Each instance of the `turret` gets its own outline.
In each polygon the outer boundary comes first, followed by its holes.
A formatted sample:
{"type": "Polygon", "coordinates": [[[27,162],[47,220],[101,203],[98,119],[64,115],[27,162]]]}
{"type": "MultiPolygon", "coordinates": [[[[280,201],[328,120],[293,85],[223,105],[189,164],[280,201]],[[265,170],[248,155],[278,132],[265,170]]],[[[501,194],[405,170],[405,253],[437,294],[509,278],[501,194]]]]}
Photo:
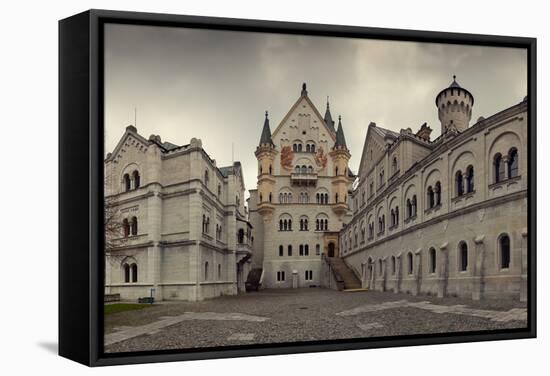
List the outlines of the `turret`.
{"type": "Polygon", "coordinates": [[[343,127],[341,121],[341,116],[339,116],[339,121],[337,130],[335,143],[329,155],[331,156],[334,168],[334,176],[332,180],[332,184],[333,190],[332,195],[332,199],[334,203],[333,209],[336,214],[340,216],[344,215],[348,210],[347,197],[350,180],[348,176],[348,163],[351,156],[347,147],[344,134],[343,127]]]}
{"type": "Polygon", "coordinates": [[[274,211],[274,193],[273,193],[275,184],[274,171],[274,160],[277,153],[275,146],[272,140],[271,132],[269,124],[268,112],[266,110],[265,114],[265,118],[260,141],[255,153],[258,163],[258,212],[267,219],[274,211]]]}
{"type": "Polygon", "coordinates": [[[438,109],[438,116],[441,123],[441,135],[450,130],[462,132],[468,128],[472,113],[472,108],[474,104],[474,97],[469,91],[461,87],[456,81],[456,76],[453,76],[453,81],[450,86],[441,91],[437,96],[435,102],[438,109]]]}

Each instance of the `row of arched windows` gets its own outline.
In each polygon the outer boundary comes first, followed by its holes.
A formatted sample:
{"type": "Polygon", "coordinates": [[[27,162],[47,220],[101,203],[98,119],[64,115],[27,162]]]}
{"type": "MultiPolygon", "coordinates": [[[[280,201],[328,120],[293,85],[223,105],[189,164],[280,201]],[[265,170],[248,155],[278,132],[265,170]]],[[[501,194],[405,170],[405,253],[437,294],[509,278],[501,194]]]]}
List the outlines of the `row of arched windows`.
{"type": "Polygon", "coordinates": [[[202,223],[202,232],[208,234],[210,229],[210,218],[203,214],[202,223]]]}
{"type": "Polygon", "coordinates": [[[138,282],[138,267],[136,263],[130,263],[132,264],[124,263],[123,266],[124,278],[124,282],[127,283],[134,283],[138,282]]]}
{"type": "Polygon", "coordinates": [[[329,202],[329,194],[327,193],[316,193],[316,203],[319,204],[328,204],[329,202]]]}
{"type": "MultiPolygon", "coordinates": [[[[510,268],[511,256],[510,237],[506,234],[502,234],[497,240],[497,245],[498,265],[501,270],[505,270],[510,268]]],[[[468,245],[465,241],[461,241],[458,246],[457,252],[457,259],[458,263],[457,267],[459,272],[464,272],[468,271],[469,263],[468,245]]],[[[435,248],[431,247],[428,251],[428,273],[433,274],[437,273],[437,252],[435,248]]],[[[408,252],[406,256],[406,261],[405,270],[408,275],[412,275],[414,272],[414,257],[412,252],[408,252]]],[[[396,272],[396,256],[391,256],[390,261],[391,272],[394,276],[396,272]]],[[[382,260],[379,258],[379,267],[378,274],[382,275],[382,260]]],[[[373,263],[371,258],[369,262],[372,267],[373,263]]]]}
{"type": "Polygon", "coordinates": [[[413,218],[417,216],[417,199],[416,195],[412,195],[412,199],[407,199],[406,204],[406,219],[413,218]]]}
{"type": "Polygon", "coordinates": [[[138,234],[138,221],[136,217],[135,216],[128,220],[127,218],[123,219],[122,223],[123,233],[124,238],[126,238],[130,236],[130,235],[134,236],[138,234]]]}
{"type": "Polygon", "coordinates": [[[295,142],[292,146],[292,150],[295,152],[300,152],[304,151],[309,153],[310,152],[312,153],[316,151],[316,147],[314,143],[306,143],[306,144],[304,148],[302,143],[295,142]]]}
{"type": "Polygon", "coordinates": [[[124,189],[126,192],[131,190],[134,189],[138,189],[140,186],[140,176],[139,171],[135,170],[130,174],[126,173],[123,177],[123,181],[124,189]]]}
{"type": "Polygon", "coordinates": [[[440,205],[441,205],[441,184],[438,180],[432,188],[431,184],[430,187],[429,185],[426,192],[427,196],[426,200],[427,204],[427,209],[431,209],[440,205]]]}
{"type": "Polygon", "coordinates": [[[312,166],[311,165],[309,166],[304,165],[300,166],[295,166],[295,173],[300,174],[310,174],[314,173],[314,170],[312,166]]]}
{"type": "Polygon", "coordinates": [[[306,218],[301,218],[300,221],[300,231],[308,231],[308,219],[306,218]]]}
{"type": "Polygon", "coordinates": [[[493,159],[493,173],[494,183],[498,183],[507,179],[511,179],[519,176],[519,158],[517,149],[514,147],[509,150],[509,152],[504,156],[500,153],[496,154],[493,159]]]}
{"type": "Polygon", "coordinates": [[[469,165],[464,173],[459,169],[455,174],[455,197],[459,197],[465,194],[474,193],[474,167],[471,165],[469,165]]]}
{"type": "Polygon", "coordinates": [[[290,219],[280,219],[279,224],[279,231],[292,231],[292,220],[290,219]]]}
{"type": "Polygon", "coordinates": [[[383,215],[378,218],[378,233],[380,234],[384,232],[385,228],[385,215],[383,215]]]}
{"type": "Polygon", "coordinates": [[[300,192],[299,199],[299,203],[305,204],[309,203],[309,196],[307,192],[300,192]]]}
{"type": "MultiPolygon", "coordinates": [[[[300,244],[299,247],[299,256],[309,256],[309,244],[300,244]]],[[[283,245],[279,245],[278,251],[279,257],[283,257],[285,253],[285,248],[283,245]]],[[[293,249],[292,245],[288,245],[287,248],[287,255],[292,257],[293,253],[293,249]]],[[[316,255],[320,255],[320,244],[316,244],[316,255]]]]}
{"type": "Polygon", "coordinates": [[[316,219],[316,231],[328,231],[328,219],[318,219],[320,218],[316,219]]]}
{"type": "Polygon", "coordinates": [[[281,192],[279,195],[279,203],[292,203],[292,193],[288,192],[281,192]]]}

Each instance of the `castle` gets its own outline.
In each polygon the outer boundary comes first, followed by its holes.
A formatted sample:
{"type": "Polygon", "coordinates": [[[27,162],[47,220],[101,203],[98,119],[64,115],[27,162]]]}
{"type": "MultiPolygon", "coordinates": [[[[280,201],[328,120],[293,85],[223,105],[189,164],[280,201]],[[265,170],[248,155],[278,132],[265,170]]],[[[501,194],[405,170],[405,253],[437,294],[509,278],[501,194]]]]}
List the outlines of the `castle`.
{"type": "Polygon", "coordinates": [[[202,147],[201,140],[192,139],[190,144],[181,146],[161,141],[159,135],[144,139],[133,126],[129,126],[116,148],[105,159],[107,207],[113,208],[119,228],[114,230],[106,257],[106,293],[120,293],[122,298],[131,299],[152,294],[158,299],[196,300],[244,291],[246,278],[264,288],[326,287],[339,289],[362,288],[372,290],[465,297],[477,300],[487,297],[511,297],[525,301],[527,297],[527,172],[527,99],[487,118],[480,118],[470,126],[474,96],[453,78],[452,83],[437,94],[435,102],[441,124],[441,136],[431,140],[431,127],[424,123],[415,133],[409,128],[396,132],[371,123],[368,127],[357,176],[348,167],[351,155],[346,143],[342,118],[335,122],[327,99],[325,115],[321,115],[309,97],[305,83],[297,99],[272,133],[267,111],[255,153],[258,164],[256,189],[250,190],[247,208],[244,204],[243,168],[239,163],[219,168],[202,147]]]}
{"type": "Polygon", "coordinates": [[[481,118],[470,126],[474,97],[468,90],[460,86],[454,77],[451,85],[440,92],[435,101],[441,125],[441,136],[430,141],[431,129],[424,124],[416,133],[404,128],[398,133],[370,124],[368,129],[358,174],[358,184],[351,196],[352,218],[340,232],[340,257],[360,278],[364,287],[381,291],[407,292],[412,294],[451,295],[478,300],[486,296],[515,297],[525,301],[527,297],[527,191],[528,173],[527,132],[528,126],[527,99],[488,118],[481,118]]]}

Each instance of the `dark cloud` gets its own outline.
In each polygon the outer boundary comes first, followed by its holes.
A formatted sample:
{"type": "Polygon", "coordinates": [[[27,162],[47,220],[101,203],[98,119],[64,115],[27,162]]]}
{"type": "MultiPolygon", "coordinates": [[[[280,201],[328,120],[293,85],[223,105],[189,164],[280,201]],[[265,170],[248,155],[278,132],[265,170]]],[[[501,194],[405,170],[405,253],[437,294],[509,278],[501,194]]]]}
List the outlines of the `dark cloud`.
{"type": "Polygon", "coordinates": [[[234,143],[234,159],[243,162],[247,189],[255,187],[256,160],[253,153],[260,135],[264,111],[269,110],[273,130],[299,96],[302,82],[307,82],[309,94],[322,114],[328,94],[334,117],[341,113],[347,140],[352,153],[351,168],[357,170],[367,126],[371,120],[384,127],[396,130],[407,127],[416,129],[424,122],[428,122],[437,137],[440,128],[434,103],[436,94],[451,82],[453,73],[457,75],[458,82],[472,92],[476,100],[473,112],[473,121],[480,116],[489,116],[520,101],[526,95],[527,79],[526,50],[503,48],[302,36],[124,25],[107,25],[105,36],[105,92],[106,150],[111,152],[128,124],[134,123],[134,108],[137,108],[137,129],[146,137],[154,133],[175,144],[185,144],[193,137],[201,138],[206,149],[220,165],[231,164],[234,143]]]}

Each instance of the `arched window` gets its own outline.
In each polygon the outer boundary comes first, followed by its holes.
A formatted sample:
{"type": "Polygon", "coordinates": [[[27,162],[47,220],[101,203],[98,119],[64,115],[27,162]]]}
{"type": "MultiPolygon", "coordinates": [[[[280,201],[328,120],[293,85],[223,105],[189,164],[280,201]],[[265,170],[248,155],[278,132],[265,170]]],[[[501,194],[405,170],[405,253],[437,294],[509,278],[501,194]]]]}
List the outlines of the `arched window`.
{"type": "Polygon", "coordinates": [[[519,169],[518,160],[518,153],[516,148],[511,148],[508,154],[508,178],[513,178],[518,176],[518,167],[519,169]]]}
{"type": "Polygon", "coordinates": [[[209,175],[208,170],[205,170],[204,175],[204,182],[207,187],[209,183],[209,175]]]}
{"type": "Polygon", "coordinates": [[[288,256],[292,256],[292,245],[288,245],[288,256]]]}
{"type": "Polygon", "coordinates": [[[436,272],[436,252],[434,248],[430,248],[429,251],[429,261],[430,259],[429,266],[429,270],[432,274],[436,272]]]}
{"type": "Polygon", "coordinates": [[[320,220],[318,219],[316,219],[316,231],[319,231],[320,229],[320,220]]]}
{"type": "Polygon", "coordinates": [[[272,165],[270,165],[269,168],[269,173],[271,176],[272,172],[272,165]]]}
{"type": "Polygon", "coordinates": [[[313,172],[313,167],[312,166],[308,166],[308,173],[312,174],[314,171],[313,172]]]}
{"type": "Polygon", "coordinates": [[[427,197],[428,209],[430,209],[434,207],[435,206],[435,202],[434,191],[432,187],[430,185],[427,190],[427,197]]]}
{"type": "Polygon", "coordinates": [[[133,263],[130,268],[131,268],[132,282],[134,283],[138,282],[138,269],[137,264],[133,263]]]}
{"type": "Polygon", "coordinates": [[[301,152],[302,150],[302,144],[298,144],[298,152],[301,152]]]}
{"type": "Polygon", "coordinates": [[[410,251],[407,255],[408,265],[408,274],[411,275],[413,274],[414,267],[413,262],[413,256],[411,252],[410,251]]]}
{"type": "Polygon", "coordinates": [[[494,182],[497,183],[503,181],[505,178],[505,169],[504,162],[500,153],[499,153],[495,155],[493,164],[494,166],[494,182]]]}
{"type": "Polygon", "coordinates": [[[394,209],[391,209],[391,213],[390,215],[391,221],[390,223],[392,227],[395,225],[395,213],[394,209]]]}
{"type": "Polygon", "coordinates": [[[311,152],[310,145],[311,144],[307,144],[306,147],[306,152],[309,152],[307,153],[311,152]]]}
{"type": "Polygon", "coordinates": [[[327,231],[328,231],[328,219],[324,219],[324,230],[327,231]]]}
{"type": "Polygon", "coordinates": [[[132,217],[131,222],[131,234],[133,235],[137,235],[138,233],[138,222],[136,217],[132,217]]]}
{"type": "Polygon", "coordinates": [[[296,152],[298,151],[297,144],[293,144],[293,151],[296,152]]]}
{"type": "Polygon", "coordinates": [[[460,196],[462,196],[464,192],[463,187],[463,176],[461,171],[460,170],[456,172],[455,177],[455,192],[457,197],[460,196]]]}
{"type": "Polygon", "coordinates": [[[239,244],[243,244],[244,240],[244,231],[243,229],[239,229],[238,232],[238,242],[239,244]]]}
{"type": "Polygon", "coordinates": [[[461,242],[459,245],[459,270],[462,271],[467,271],[468,267],[468,248],[466,242],[461,242]]]}
{"type": "Polygon", "coordinates": [[[284,249],[283,245],[280,245],[279,248],[279,255],[281,258],[284,254],[284,249]]]}
{"type": "Polygon", "coordinates": [[[295,172],[298,173],[300,173],[300,166],[296,166],[295,168],[295,172]]]}
{"type": "Polygon", "coordinates": [[[292,221],[290,218],[288,221],[288,230],[291,231],[292,231],[292,221]]]}
{"type": "Polygon", "coordinates": [[[124,264],[123,266],[124,272],[124,281],[125,283],[129,283],[130,281],[130,266],[128,264],[124,264]]]}
{"type": "Polygon", "coordinates": [[[469,165],[466,170],[466,191],[467,193],[471,193],[474,192],[474,167],[471,165],[469,165]]]}
{"type": "Polygon", "coordinates": [[[413,195],[412,202],[412,214],[415,218],[417,214],[417,199],[416,195],[413,195]]]}
{"type": "Polygon", "coordinates": [[[123,178],[124,186],[125,191],[130,191],[131,189],[131,180],[129,174],[124,174],[123,178]]]}
{"type": "Polygon", "coordinates": [[[382,259],[379,259],[379,263],[378,261],[379,267],[379,275],[382,275],[383,273],[383,263],[382,259]]]}
{"type": "Polygon", "coordinates": [[[134,170],[133,175],[134,185],[134,189],[138,189],[140,186],[140,176],[138,171],[136,170],[134,170]]]}
{"type": "Polygon", "coordinates": [[[316,147],[315,144],[312,144],[311,147],[311,152],[315,152],[316,147]]]}
{"type": "Polygon", "coordinates": [[[204,280],[208,280],[209,276],[209,263],[207,262],[205,262],[204,267],[204,280]]]}
{"type": "Polygon", "coordinates": [[[508,235],[504,234],[499,238],[499,242],[500,264],[500,268],[503,269],[508,269],[510,266],[511,257],[510,246],[510,239],[508,235]]]}
{"type": "Polygon", "coordinates": [[[396,173],[398,168],[398,165],[397,158],[395,155],[392,161],[392,173],[396,173]]]}
{"type": "Polygon", "coordinates": [[[124,238],[127,238],[129,236],[130,232],[130,225],[128,219],[125,218],[123,221],[122,225],[123,229],[123,234],[124,238]]]}
{"type": "Polygon", "coordinates": [[[338,169],[338,166],[336,166],[335,169],[335,175],[338,176],[338,171],[339,173],[338,169]]]}
{"type": "Polygon", "coordinates": [[[301,168],[301,173],[303,174],[307,174],[307,167],[306,165],[302,165],[301,168]]]}
{"type": "Polygon", "coordinates": [[[335,196],[335,203],[336,203],[340,202],[338,200],[339,196],[338,198],[338,193],[336,193],[335,196]]]}
{"type": "Polygon", "coordinates": [[[412,216],[412,204],[410,199],[407,199],[406,205],[407,211],[407,218],[413,217],[412,216]]]}
{"type": "Polygon", "coordinates": [[[304,255],[304,251],[303,248],[304,248],[302,244],[300,244],[299,247],[299,255],[302,256],[304,255]]]}
{"type": "Polygon", "coordinates": [[[283,226],[284,224],[283,230],[286,231],[288,230],[288,222],[285,218],[283,221],[283,226]]]}
{"type": "Polygon", "coordinates": [[[391,259],[391,265],[392,275],[395,275],[396,273],[396,260],[395,256],[392,256],[391,259]]]}

